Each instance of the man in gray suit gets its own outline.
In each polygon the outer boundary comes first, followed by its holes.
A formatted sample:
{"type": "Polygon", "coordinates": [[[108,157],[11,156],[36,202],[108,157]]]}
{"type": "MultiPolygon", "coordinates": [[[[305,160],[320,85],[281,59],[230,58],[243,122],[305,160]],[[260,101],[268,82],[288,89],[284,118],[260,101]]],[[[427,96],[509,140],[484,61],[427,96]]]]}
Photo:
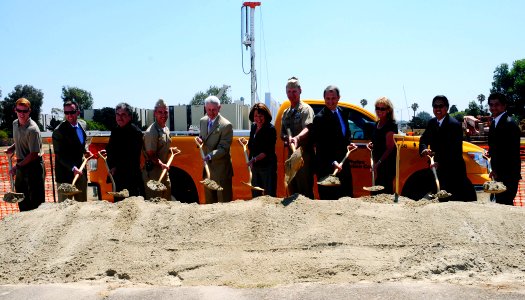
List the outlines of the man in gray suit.
{"type": "MultiPolygon", "coordinates": [[[[82,192],[73,196],[76,201],[87,202],[87,171],[79,169],[83,161],[84,155],[91,156],[90,152],[86,147],[86,122],[77,119],[80,114],[76,101],[66,101],[63,106],[65,119],[53,132],[52,137],[56,159],[55,172],[57,184],[64,183],[72,183],[74,177],[77,173],[79,176],[75,186],[82,192]]],[[[68,197],[59,192],[59,202],[63,201],[68,197]]]]}
{"type": "Polygon", "coordinates": [[[210,171],[210,179],[215,181],[224,189],[221,191],[216,191],[205,188],[205,199],[207,204],[221,202],[227,202],[232,201],[232,183],[233,171],[230,153],[230,149],[233,138],[233,131],[231,123],[219,113],[221,107],[219,99],[215,96],[210,96],[205,99],[205,107],[206,115],[200,119],[200,131],[199,142],[203,144],[203,150],[205,154],[204,161],[208,163],[210,171]]]}

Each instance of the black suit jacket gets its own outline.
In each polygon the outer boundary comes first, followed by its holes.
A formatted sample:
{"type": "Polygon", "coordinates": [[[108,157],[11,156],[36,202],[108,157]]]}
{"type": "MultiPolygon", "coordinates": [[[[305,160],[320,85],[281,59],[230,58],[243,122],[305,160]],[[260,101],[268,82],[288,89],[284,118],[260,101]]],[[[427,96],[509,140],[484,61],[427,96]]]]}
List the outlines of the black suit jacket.
{"type": "Polygon", "coordinates": [[[489,153],[491,157],[491,163],[493,171],[497,174],[497,180],[503,181],[510,180],[518,180],[521,178],[520,141],[520,132],[519,128],[512,118],[505,112],[501,117],[496,127],[490,127],[488,139],[489,149],[489,153]]]}
{"type": "Polygon", "coordinates": [[[68,121],[64,121],[53,131],[52,138],[56,161],[55,170],[56,182],[61,183],[72,183],[74,176],[72,169],[75,165],[79,169],[83,160],[83,156],[86,151],[85,143],[86,139],[85,127],[85,123],[79,122],[78,123],[83,132],[84,142],[80,144],[76,131],[68,121]]]}
{"type": "Polygon", "coordinates": [[[437,118],[432,118],[428,123],[425,131],[420,138],[419,151],[420,153],[429,146],[431,150],[435,153],[434,161],[440,164],[437,170],[441,169],[441,171],[446,173],[451,172],[461,172],[462,175],[466,174],[466,167],[462,156],[463,152],[462,146],[463,140],[463,132],[461,124],[456,119],[451,117],[447,114],[444,119],[440,128],[437,118]]]}
{"type": "MultiPolygon", "coordinates": [[[[345,127],[346,127],[344,137],[341,130],[340,121],[336,115],[325,106],[314,118],[313,123],[309,125],[309,130],[311,130],[312,141],[315,145],[316,153],[316,170],[319,178],[333,173],[334,169],[332,163],[335,161],[340,162],[346,154],[348,146],[350,142],[351,133],[348,123],[348,114],[344,114],[340,107],[337,108],[343,120],[345,127]]],[[[344,169],[342,173],[347,175],[351,174],[348,161],[345,164],[344,169]]]]}

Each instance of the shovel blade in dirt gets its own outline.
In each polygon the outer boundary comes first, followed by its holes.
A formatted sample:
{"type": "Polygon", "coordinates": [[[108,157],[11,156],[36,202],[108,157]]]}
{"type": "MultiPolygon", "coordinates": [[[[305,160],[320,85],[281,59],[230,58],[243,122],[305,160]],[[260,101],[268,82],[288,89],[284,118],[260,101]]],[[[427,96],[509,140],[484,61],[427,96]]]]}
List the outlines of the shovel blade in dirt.
{"type": "Polygon", "coordinates": [[[224,189],[215,181],[207,178],[201,181],[200,181],[204,186],[211,190],[221,191],[224,189]]]}
{"type": "Polygon", "coordinates": [[[6,202],[11,203],[18,203],[24,200],[24,195],[23,193],[7,192],[4,196],[3,200],[6,202]]]}
{"type": "Polygon", "coordinates": [[[155,180],[150,180],[147,182],[147,186],[150,190],[155,191],[166,191],[167,189],[167,188],[162,182],[155,180]]]}
{"type": "Polygon", "coordinates": [[[75,195],[80,193],[82,192],[78,189],[77,189],[75,185],[67,183],[61,183],[58,188],[58,192],[64,195],[68,196],[75,195]]]}
{"type": "Polygon", "coordinates": [[[330,175],[324,177],[319,181],[317,183],[318,185],[327,186],[337,186],[341,185],[341,183],[338,177],[334,175],[330,174],[330,175]]]}
{"type": "Polygon", "coordinates": [[[200,155],[204,162],[205,171],[207,176],[204,180],[200,181],[205,187],[211,190],[223,191],[222,190],[224,189],[215,181],[210,179],[210,172],[209,167],[207,163],[208,162],[204,160],[205,156],[202,148],[203,144],[202,141],[200,141],[199,137],[195,137],[195,141],[199,149],[200,155]]]}
{"type": "Polygon", "coordinates": [[[123,191],[115,192],[106,192],[110,195],[115,196],[113,197],[125,198],[129,197],[129,191],[126,189],[121,190],[123,191]]]}

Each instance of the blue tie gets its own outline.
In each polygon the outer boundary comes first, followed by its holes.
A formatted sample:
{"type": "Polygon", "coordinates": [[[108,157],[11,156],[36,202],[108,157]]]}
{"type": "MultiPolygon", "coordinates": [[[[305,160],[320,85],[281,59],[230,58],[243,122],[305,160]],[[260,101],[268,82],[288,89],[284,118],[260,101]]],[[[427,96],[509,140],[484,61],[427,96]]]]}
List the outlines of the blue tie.
{"type": "Polygon", "coordinates": [[[336,108],[335,113],[336,114],[338,118],[340,123],[343,136],[345,136],[346,131],[346,127],[340,114],[338,110],[336,108]]]}
{"type": "Polygon", "coordinates": [[[77,135],[81,144],[85,143],[84,142],[84,139],[82,130],[78,124],[75,126],[74,126],[76,130],[77,135]]]}

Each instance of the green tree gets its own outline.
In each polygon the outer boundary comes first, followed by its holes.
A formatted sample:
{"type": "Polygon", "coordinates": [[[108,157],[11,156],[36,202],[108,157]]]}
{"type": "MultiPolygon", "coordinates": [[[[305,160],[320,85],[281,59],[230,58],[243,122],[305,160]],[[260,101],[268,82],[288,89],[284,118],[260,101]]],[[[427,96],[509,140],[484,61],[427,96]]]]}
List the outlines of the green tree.
{"type": "Polygon", "coordinates": [[[508,64],[504,63],[497,67],[494,72],[491,93],[499,92],[507,96],[508,101],[507,110],[512,114],[517,115],[519,119],[525,118],[525,59],[513,61],[513,67],[509,70],[508,64]]]}
{"type": "Polygon", "coordinates": [[[61,97],[64,102],[73,100],[77,102],[79,104],[79,108],[81,111],[85,109],[92,109],[93,105],[93,99],[91,93],[85,90],[75,87],[63,86],[62,89],[62,95],[61,97]]]}
{"type": "Polygon", "coordinates": [[[481,94],[480,93],[477,97],[477,99],[480,104],[480,109],[483,110],[483,102],[484,102],[486,98],[485,99],[485,95],[481,94]]]}
{"type": "MultiPolygon", "coordinates": [[[[427,112],[423,111],[422,111],[417,114],[417,117],[424,121],[426,123],[433,117],[427,112]]],[[[426,124],[424,125],[426,126],[426,124]]]]}
{"type": "Polygon", "coordinates": [[[104,131],[109,130],[102,124],[94,121],[88,120],[86,120],[87,130],[93,130],[104,131]]]}
{"type": "Polygon", "coordinates": [[[413,103],[411,106],[411,108],[414,112],[413,118],[415,118],[416,111],[417,111],[419,107],[418,103],[413,103]]]}
{"type": "Polygon", "coordinates": [[[226,85],[221,88],[220,88],[216,86],[210,86],[206,92],[202,92],[202,91],[197,92],[191,100],[189,105],[202,105],[204,104],[204,100],[209,96],[213,95],[218,96],[216,95],[223,94],[219,97],[221,104],[228,104],[232,103],[231,97],[227,95],[228,85],[227,87],[226,85]],[[222,94],[221,90],[223,90],[222,94]]]}
{"type": "Polygon", "coordinates": [[[426,121],[416,116],[414,116],[412,120],[409,123],[408,121],[408,126],[412,128],[413,129],[422,129],[426,128],[427,122],[429,121],[426,121]]]}
{"type": "Polygon", "coordinates": [[[481,112],[480,108],[475,101],[470,101],[468,107],[465,111],[465,115],[478,116],[482,113],[481,112]]]}
{"type": "Polygon", "coordinates": [[[450,113],[451,118],[452,117],[453,117],[460,122],[463,122],[464,116],[466,115],[465,111],[456,111],[458,112],[450,113]]]}
{"type": "Polygon", "coordinates": [[[452,114],[458,112],[458,110],[456,106],[457,105],[452,105],[449,110],[449,113],[452,114]]]}
{"type": "Polygon", "coordinates": [[[110,130],[115,127],[117,126],[117,124],[115,118],[115,112],[114,108],[109,107],[105,107],[101,109],[96,109],[94,110],[93,121],[101,124],[106,128],[102,130],[110,130]]]}
{"type": "Polygon", "coordinates": [[[29,100],[31,104],[31,112],[30,116],[38,125],[41,131],[43,128],[39,121],[39,117],[41,112],[41,107],[43,103],[43,99],[44,95],[41,90],[37,89],[30,85],[17,85],[14,89],[0,104],[0,109],[2,117],[2,120],[0,124],[0,129],[4,129],[10,133],[12,132],[12,125],[13,121],[17,118],[14,110],[15,106],[15,102],[20,98],[25,98],[29,100]]]}
{"type": "Polygon", "coordinates": [[[368,103],[366,99],[362,99],[361,98],[360,103],[362,105],[363,109],[368,103]]]}

